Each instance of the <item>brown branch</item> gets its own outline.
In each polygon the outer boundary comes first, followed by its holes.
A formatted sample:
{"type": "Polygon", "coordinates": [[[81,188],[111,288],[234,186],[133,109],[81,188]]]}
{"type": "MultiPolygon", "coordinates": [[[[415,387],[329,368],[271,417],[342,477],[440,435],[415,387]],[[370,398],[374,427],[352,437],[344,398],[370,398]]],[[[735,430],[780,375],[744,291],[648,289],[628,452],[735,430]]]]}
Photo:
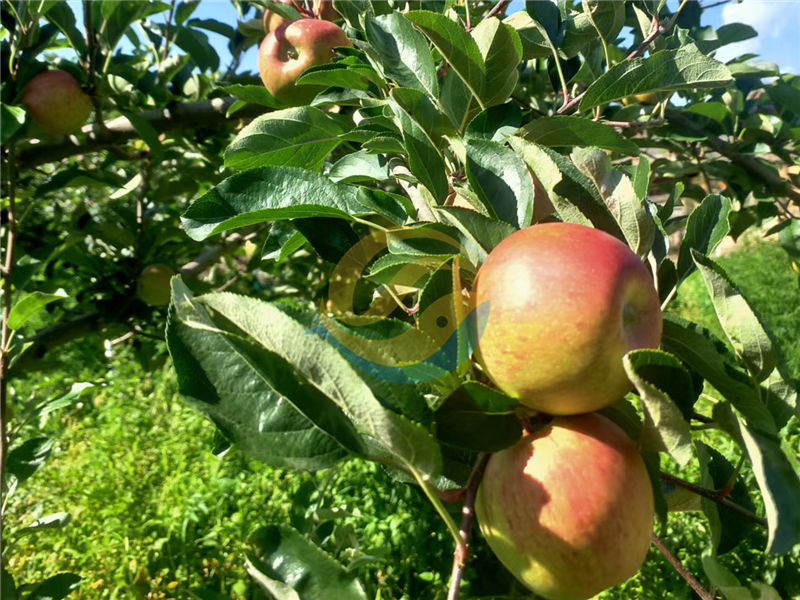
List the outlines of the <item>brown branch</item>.
{"type": "MultiPolygon", "coordinates": [[[[83,126],[82,131],[85,136],[85,142],[77,145],[70,140],[50,145],[29,145],[18,153],[18,161],[20,168],[26,169],[43,164],[60,161],[71,156],[96,152],[140,137],[132,123],[126,117],[122,116],[107,121],[102,125],[94,124],[83,126]]],[[[235,98],[216,98],[211,100],[189,103],[178,103],[168,108],[156,109],[140,113],[138,116],[147,122],[159,133],[182,128],[192,128],[226,122],[252,118],[272,110],[258,104],[247,104],[228,118],[227,111],[233,103],[239,101],[235,98]]]]}
{"type": "Polygon", "coordinates": [[[662,471],[660,474],[661,479],[666,482],[685,489],[717,503],[744,518],[753,522],[763,528],[767,529],[767,520],[757,515],[726,498],[727,493],[722,493],[726,490],[712,490],[689,482],[662,471]]]}
{"type": "Polygon", "coordinates": [[[479,456],[470,475],[466,488],[465,500],[462,510],[462,519],[459,532],[463,543],[458,545],[454,553],[454,557],[447,600],[458,600],[463,570],[469,555],[469,537],[477,491],[491,454],[485,453],[479,456]]]}
{"type": "Polygon", "coordinates": [[[502,11],[503,11],[510,0],[500,0],[485,16],[484,18],[487,19],[495,16],[502,11]]]}
{"type": "Polygon", "coordinates": [[[200,274],[213,264],[227,251],[242,245],[258,236],[260,229],[253,230],[254,226],[238,232],[233,233],[224,238],[222,243],[205,249],[194,259],[185,264],[180,270],[180,275],[185,278],[193,278],[200,274]]]}
{"type": "Polygon", "coordinates": [[[657,127],[663,125],[665,121],[659,120],[653,120],[655,121],[639,122],[611,121],[599,121],[600,123],[614,127],[630,129],[653,127],[657,127]]]}
{"type": "Polygon", "coordinates": [[[170,27],[174,16],[174,12],[176,7],[176,0],[171,0],[171,4],[169,14],[165,26],[164,37],[165,43],[162,55],[162,62],[166,60],[169,52],[170,40],[169,34],[170,32],[170,27]]]}
{"type": "MultiPolygon", "coordinates": [[[[2,493],[6,461],[8,456],[7,417],[8,383],[8,375],[10,364],[10,355],[9,351],[10,335],[9,319],[11,310],[13,288],[12,283],[17,228],[16,215],[16,188],[15,145],[12,141],[8,149],[8,167],[9,171],[8,198],[8,231],[7,235],[5,263],[2,269],[3,280],[2,285],[3,292],[2,325],[2,332],[0,344],[0,497],[2,493]]],[[[0,512],[0,538],[2,535],[2,516],[0,512]]]]}
{"type": "Polygon", "coordinates": [[[698,595],[703,600],[715,600],[713,595],[683,566],[679,559],[666,548],[658,536],[653,533],[651,535],[651,541],[667,560],[678,572],[698,595]]]}
{"type": "Polygon", "coordinates": [[[84,20],[84,25],[86,32],[86,40],[88,52],[89,65],[88,63],[89,96],[95,112],[96,120],[100,127],[104,127],[104,122],[100,100],[96,96],[97,85],[96,78],[97,37],[94,28],[94,24],[92,12],[92,4],[91,0],[84,0],[83,4],[84,20]]]}

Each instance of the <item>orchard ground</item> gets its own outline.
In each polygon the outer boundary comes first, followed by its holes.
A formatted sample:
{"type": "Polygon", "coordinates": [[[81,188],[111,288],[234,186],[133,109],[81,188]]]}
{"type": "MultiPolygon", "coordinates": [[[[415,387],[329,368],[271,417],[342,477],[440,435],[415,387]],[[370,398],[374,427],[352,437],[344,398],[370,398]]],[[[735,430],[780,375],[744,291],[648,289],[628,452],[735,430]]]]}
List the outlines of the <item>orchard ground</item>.
{"type": "MultiPolygon", "coordinates": [[[[59,440],[54,455],[11,506],[9,522],[17,522],[26,515],[45,515],[57,511],[69,511],[74,517],[70,527],[20,539],[8,563],[21,580],[33,580],[70,570],[85,577],[78,596],[90,600],[110,598],[260,598],[261,594],[243,567],[244,540],[254,529],[271,521],[303,525],[307,503],[320,520],[308,526],[324,535],[334,519],[351,525],[347,529],[359,543],[359,554],[346,554],[346,540],[328,539],[323,547],[354,568],[372,597],[402,598],[402,588],[414,598],[444,598],[452,557],[452,540],[431,506],[417,488],[394,482],[378,465],[352,460],[339,468],[314,475],[272,469],[230,450],[221,460],[214,455],[214,427],[179,399],[169,362],[143,379],[132,347],[102,362],[102,339],[89,338],[62,352],[63,369],[15,381],[18,394],[61,390],[67,381],[91,381],[95,373],[106,372],[98,392],[81,406],[50,421],[44,429],[59,440]]],[[[743,289],[788,353],[786,358],[793,377],[800,377],[800,286],[784,251],[751,235],[720,262],[743,289]]],[[[738,549],[721,559],[743,582],[768,579],[786,600],[800,597],[800,547],[785,557],[762,555],[766,534],[757,528],[738,549]]],[[[653,547],[641,572],[625,584],[604,593],[600,598],[690,599],[693,592],[653,547]]],[[[672,512],[664,540],[692,572],[701,573],[700,556],[707,545],[708,529],[702,513],[672,512]]],[[[681,289],[673,310],[719,333],[721,329],[697,273],[681,289]]],[[[503,568],[477,537],[473,551],[480,557],[482,576],[503,568]]],[[[664,459],[662,465],[689,480],[699,480],[697,461],[681,471],[664,459]]],[[[720,433],[703,432],[703,438],[733,455],[733,448],[720,433]]],[[[800,431],[793,430],[786,442],[800,448],[800,431]]],[[[467,586],[477,572],[466,570],[467,586]]],[[[753,478],[748,465],[744,475],[753,478]]]]}

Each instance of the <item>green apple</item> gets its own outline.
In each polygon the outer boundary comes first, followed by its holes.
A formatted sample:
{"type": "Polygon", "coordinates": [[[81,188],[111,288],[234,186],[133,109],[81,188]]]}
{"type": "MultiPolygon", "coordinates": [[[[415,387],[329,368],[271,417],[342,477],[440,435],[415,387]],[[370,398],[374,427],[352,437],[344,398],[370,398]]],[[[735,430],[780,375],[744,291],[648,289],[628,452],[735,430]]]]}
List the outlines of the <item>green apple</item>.
{"type": "Polygon", "coordinates": [[[259,49],[258,64],[262,81],[271,94],[286,106],[298,106],[307,104],[319,93],[324,90],[324,86],[312,85],[296,85],[296,80],[307,69],[313,66],[330,63],[334,56],[333,48],[339,46],[352,46],[343,30],[337,25],[327,21],[315,19],[300,19],[280,26],[265,37],[259,49]]]}
{"type": "Polygon", "coordinates": [[[477,275],[473,293],[481,325],[485,325],[476,350],[476,357],[490,379],[504,392],[531,408],[553,415],[566,415],[590,412],[607,406],[632,389],[623,366],[623,355],[634,349],[657,348],[660,343],[662,324],[659,298],[648,270],[637,256],[623,243],[607,233],[587,226],[565,223],[542,223],[516,232],[501,242],[490,254],[477,275]]]}
{"type": "Polygon", "coordinates": [[[530,590],[549,600],[584,600],[628,579],[638,571],[647,554],[654,520],[654,503],[651,485],[645,465],[636,447],[624,431],[605,417],[593,414],[557,418],[542,429],[524,438],[512,447],[491,456],[477,494],[476,513],[481,531],[493,551],[505,566],[530,590]]]}
{"type": "Polygon", "coordinates": [[[65,135],[73,133],[85,123],[91,114],[92,104],[90,97],[85,93],[72,75],[64,71],[58,70],[43,71],[31,79],[23,90],[22,102],[34,120],[44,132],[56,135],[65,135]]]}
{"type": "Polygon", "coordinates": [[[152,264],[145,267],[141,273],[137,282],[137,294],[144,302],[150,306],[162,306],[168,304],[171,298],[171,278],[177,274],[175,270],[166,265],[160,264],[152,264]]]}

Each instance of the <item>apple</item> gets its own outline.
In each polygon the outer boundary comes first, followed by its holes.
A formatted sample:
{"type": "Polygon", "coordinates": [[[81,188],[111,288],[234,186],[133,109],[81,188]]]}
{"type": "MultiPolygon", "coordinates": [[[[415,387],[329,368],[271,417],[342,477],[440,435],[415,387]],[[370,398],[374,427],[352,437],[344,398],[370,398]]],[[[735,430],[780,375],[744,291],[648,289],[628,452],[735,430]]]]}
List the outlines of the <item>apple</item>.
{"type": "Polygon", "coordinates": [[[623,356],[630,350],[659,347],[662,327],[660,303],[649,271],[635,254],[623,243],[605,232],[582,225],[556,222],[538,224],[515,232],[494,248],[478,272],[473,292],[482,331],[476,350],[476,358],[496,386],[528,407],[553,415],[579,414],[600,409],[620,398],[632,388],[623,367],[623,356]]]}
{"type": "Polygon", "coordinates": [[[329,21],[335,21],[339,19],[340,15],[333,6],[332,0],[313,0],[312,12],[317,19],[321,19],[329,21]]]}
{"type": "Polygon", "coordinates": [[[31,79],[23,89],[22,102],[34,120],[44,132],[56,135],[65,135],[73,133],[85,123],[91,114],[92,104],[90,97],[85,93],[72,75],[62,70],[52,70],[42,72],[31,79]]]}
{"type": "Polygon", "coordinates": [[[646,92],[648,93],[635,94],[634,96],[626,97],[622,99],[622,104],[627,106],[627,105],[635,103],[648,104],[656,104],[660,101],[657,96],[654,92],[646,92]]]}
{"type": "Polygon", "coordinates": [[[654,503],[651,485],[645,465],[636,447],[624,431],[607,418],[594,414],[556,418],[542,429],[523,438],[512,447],[491,456],[477,494],[476,513],[481,532],[500,561],[531,591],[550,600],[584,600],[628,579],[638,571],[647,556],[654,519],[654,503]]]}
{"type": "MultiPolygon", "coordinates": [[[[269,33],[286,22],[286,19],[282,16],[275,12],[268,9],[264,11],[263,22],[263,26],[265,33],[269,33]]],[[[293,0],[276,0],[276,2],[282,4],[298,8],[293,0]]]]}
{"type": "Polygon", "coordinates": [[[298,106],[307,104],[319,93],[324,90],[325,86],[313,85],[296,85],[296,80],[307,69],[313,66],[330,63],[334,56],[333,48],[339,46],[352,46],[343,30],[337,25],[328,21],[313,19],[300,19],[280,26],[265,37],[259,49],[258,64],[262,81],[271,94],[286,106],[298,106]]]}
{"type": "Polygon", "coordinates": [[[142,271],[137,282],[137,294],[144,302],[150,306],[162,306],[168,304],[171,298],[171,278],[177,274],[175,270],[166,265],[160,264],[152,264],[145,267],[142,271]]]}

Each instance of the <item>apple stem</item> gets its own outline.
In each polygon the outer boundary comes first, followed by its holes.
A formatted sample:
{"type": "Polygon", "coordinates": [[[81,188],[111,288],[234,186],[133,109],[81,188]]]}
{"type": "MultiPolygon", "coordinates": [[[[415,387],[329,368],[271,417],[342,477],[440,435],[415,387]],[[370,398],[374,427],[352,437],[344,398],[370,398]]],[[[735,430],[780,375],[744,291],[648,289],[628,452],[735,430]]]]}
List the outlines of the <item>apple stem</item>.
{"type": "Polygon", "coordinates": [[[459,532],[462,542],[456,546],[451,574],[450,585],[447,596],[447,600],[454,600],[458,599],[464,567],[469,557],[469,537],[478,487],[482,478],[491,453],[482,453],[475,462],[466,487],[464,503],[462,509],[462,519],[459,532]]]}
{"type": "Polygon", "coordinates": [[[682,564],[679,559],[666,548],[658,536],[653,533],[651,535],[651,541],[667,560],[687,582],[694,591],[704,600],[715,600],[714,595],[703,586],[682,564]]]}
{"type": "Polygon", "coordinates": [[[720,491],[708,489],[681,479],[663,471],[660,474],[661,479],[669,483],[688,490],[700,496],[713,501],[730,510],[740,516],[755,523],[761,527],[766,529],[768,527],[767,520],[757,515],[726,498],[727,493],[724,488],[720,491]]]}

